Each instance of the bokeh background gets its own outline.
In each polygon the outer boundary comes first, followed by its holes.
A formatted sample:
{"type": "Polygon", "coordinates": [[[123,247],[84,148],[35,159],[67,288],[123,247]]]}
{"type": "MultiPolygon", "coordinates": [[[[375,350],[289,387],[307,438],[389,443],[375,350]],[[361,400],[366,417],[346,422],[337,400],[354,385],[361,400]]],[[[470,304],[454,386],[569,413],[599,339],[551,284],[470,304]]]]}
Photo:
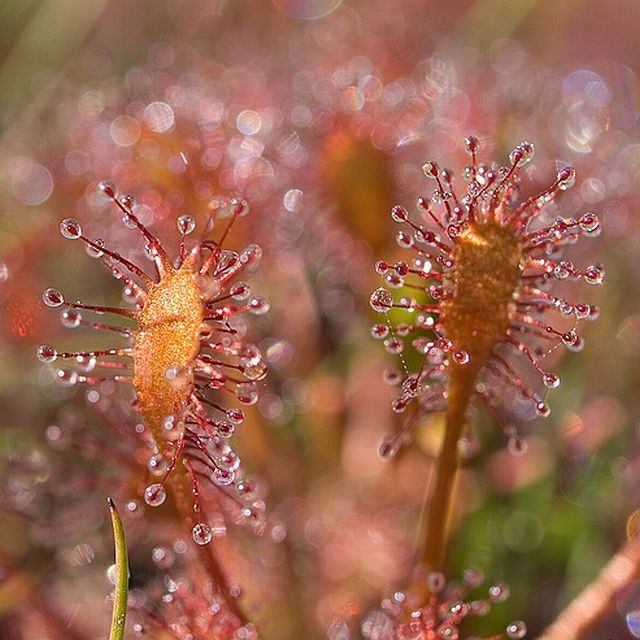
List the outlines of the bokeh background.
{"type": "MultiPolygon", "coordinates": [[[[572,249],[576,262],[606,264],[606,287],[574,292],[601,306],[601,319],[587,327],[585,351],[557,359],[563,386],[551,396],[552,417],[517,425],[528,444],[526,453],[514,458],[489,418],[478,410],[466,449],[452,576],[472,566],[511,586],[511,598],[468,631],[487,634],[523,617],[534,638],[636,530],[640,521],[639,306],[640,58],[637,37],[640,7],[635,0],[459,0],[135,0],[3,0],[0,7],[0,633],[1,639],[105,638],[108,625],[112,549],[104,497],[113,494],[122,506],[131,548],[135,602],[159,600],[168,588],[152,550],[162,544],[178,557],[172,570],[186,582],[189,568],[172,515],[152,512],[139,499],[147,478],[131,435],[136,420],[122,408],[128,394],[106,386],[95,396],[54,386],[52,373],[34,358],[37,344],[53,342],[61,348],[103,346],[105,337],[65,330],[40,298],[48,285],[95,304],[119,301],[120,289],[107,272],[57,233],[60,218],[77,217],[87,230],[136,257],[143,249],[95,194],[96,182],[107,177],[144,203],[144,218],[172,249],[178,246],[174,217],[188,211],[202,224],[210,201],[217,196],[243,194],[253,208],[234,241],[259,243],[265,252],[254,285],[271,299],[271,312],[251,327],[272,371],[236,440],[246,465],[261,484],[270,515],[261,539],[230,524],[217,542],[224,563],[265,638],[357,638],[359,621],[384,598],[406,583],[416,560],[421,519],[441,426],[436,420],[422,426],[413,443],[391,462],[377,457],[378,441],[392,428],[391,391],[381,380],[392,359],[370,336],[369,294],[378,284],[372,262],[398,254],[388,210],[395,201],[409,206],[428,190],[419,166],[431,158],[461,170],[465,134],[480,136],[483,158],[501,160],[524,138],[537,143],[531,184],[545,184],[568,161],[578,169],[577,185],[560,199],[559,211],[570,216],[590,209],[601,217],[603,234],[572,249]]],[[[640,609],[640,582],[629,584],[589,638],[640,638],[632,613],[640,609]]]]}

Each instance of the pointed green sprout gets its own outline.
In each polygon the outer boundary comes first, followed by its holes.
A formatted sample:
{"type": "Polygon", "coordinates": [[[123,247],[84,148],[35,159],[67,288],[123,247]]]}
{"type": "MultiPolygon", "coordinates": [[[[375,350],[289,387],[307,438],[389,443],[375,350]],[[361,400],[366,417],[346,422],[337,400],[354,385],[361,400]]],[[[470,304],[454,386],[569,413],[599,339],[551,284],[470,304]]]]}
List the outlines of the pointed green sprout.
{"type": "Polygon", "coordinates": [[[111,498],[107,498],[107,502],[109,507],[114,538],[115,548],[116,581],[115,588],[113,612],[109,636],[109,640],[123,640],[124,636],[128,591],[129,573],[127,550],[123,526],[114,502],[111,498]]]}

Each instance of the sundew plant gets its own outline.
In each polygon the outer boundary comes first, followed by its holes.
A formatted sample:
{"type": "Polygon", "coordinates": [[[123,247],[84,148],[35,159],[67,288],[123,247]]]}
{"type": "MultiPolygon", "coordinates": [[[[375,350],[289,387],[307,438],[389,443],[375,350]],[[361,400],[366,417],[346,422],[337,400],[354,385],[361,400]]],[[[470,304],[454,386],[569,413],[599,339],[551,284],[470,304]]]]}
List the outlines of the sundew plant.
{"type": "Polygon", "coordinates": [[[640,86],[636,28],[640,9],[622,0],[563,3],[492,1],[268,0],[63,3],[5,1],[0,8],[0,390],[0,638],[10,640],[522,640],[620,640],[640,638],[640,447],[637,394],[640,328],[637,259],[640,86]]]}

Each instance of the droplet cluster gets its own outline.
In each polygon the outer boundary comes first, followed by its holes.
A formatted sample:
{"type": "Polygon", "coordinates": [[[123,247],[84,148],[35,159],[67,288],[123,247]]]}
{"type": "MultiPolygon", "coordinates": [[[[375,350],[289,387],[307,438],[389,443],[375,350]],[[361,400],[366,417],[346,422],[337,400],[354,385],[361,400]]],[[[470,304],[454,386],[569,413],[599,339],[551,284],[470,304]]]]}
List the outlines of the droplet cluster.
{"type": "Polygon", "coordinates": [[[482,638],[465,634],[461,627],[462,623],[468,618],[486,616],[494,605],[504,602],[509,598],[510,592],[508,585],[502,583],[492,585],[487,589],[483,589],[483,574],[478,571],[469,569],[464,572],[464,580],[460,582],[448,582],[442,573],[433,572],[427,575],[425,581],[429,594],[425,603],[419,604],[420,597],[399,590],[390,597],[383,600],[379,609],[368,613],[361,623],[361,633],[365,638],[380,640],[518,640],[525,638],[527,631],[526,624],[519,620],[510,623],[503,632],[482,638]]]}
{"type": "Polygon", "coordinates": [[[421,415],[445,409],[452,374],[465,367],[477,382],[475,393],[503,429],[500,397],[492,388],[510,386],[521,401],[539,416],[549,416],[550,410],[546,400],[547,390],[558,387],[562,381],[544,367],[544,358],[559,347],[579,352],[585,343],[575,330],[580,320],[595,320],[600,313],[594,305],[572,302],[552,292],[551,285],[557,281],[582,281],[590,285],[602,284],[605,273],[600,263],[580,268],[562,257],[564,246],[576,243],[580,238],[597,236],[601,230],[597,215],[589,211],[576,217],[556,217],[550,222],[542,222],[556,197],[575,183],[575,170],[565,165],[550,186],[535,195],[522,199],[522,170],[534,156],[534,144],[524,141],[511,152],[508,166],[478,163],[479,142],[471,135],[465,141],[465,148],[472,161],[462,170],[467,190],[461,197],[454,187],[454,172],[429,160],[421,167],[426,178],[435,185],[431,195],[419,198],[413,214],[399,204],[391,209],[391,220],[401,225],[396,237],[398,245],[412,254],[408,260],[390,263],[380,260],[374,265],[384,284],[372,293],[369,305],[384,318],[372,327],[372,337],[382,341],[387,352],[401,359],[402,368],[385,371],[385,381],[400,389],[392,404],[393,412],[403,413],[411,403],[418,403],[420,411],[410,412],[398,432],[387,437],[379,449],[382,456],[393,455],[421,415]],[[540,378],[542,393],[529,389],[530,369],[540,378]],[[410,370],[406,362],[420,362],[416,370],[410,370]]]}

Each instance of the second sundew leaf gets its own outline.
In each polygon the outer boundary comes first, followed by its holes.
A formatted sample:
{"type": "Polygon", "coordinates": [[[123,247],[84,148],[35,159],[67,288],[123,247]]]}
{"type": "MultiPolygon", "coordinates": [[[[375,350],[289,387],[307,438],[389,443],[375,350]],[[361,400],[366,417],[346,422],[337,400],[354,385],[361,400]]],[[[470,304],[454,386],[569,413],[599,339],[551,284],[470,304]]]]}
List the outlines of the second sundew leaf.
{"type": "Polygon", "coordinates": [[[114,537],[115,553],[116,581],[114,595],[114,603],[110,630],[108,640],[124,640],[124,634],[128,593],[129,574],[128,555],[123,525],[114,502],[110,497],[107,500],[109,508],[114,537]]]}

